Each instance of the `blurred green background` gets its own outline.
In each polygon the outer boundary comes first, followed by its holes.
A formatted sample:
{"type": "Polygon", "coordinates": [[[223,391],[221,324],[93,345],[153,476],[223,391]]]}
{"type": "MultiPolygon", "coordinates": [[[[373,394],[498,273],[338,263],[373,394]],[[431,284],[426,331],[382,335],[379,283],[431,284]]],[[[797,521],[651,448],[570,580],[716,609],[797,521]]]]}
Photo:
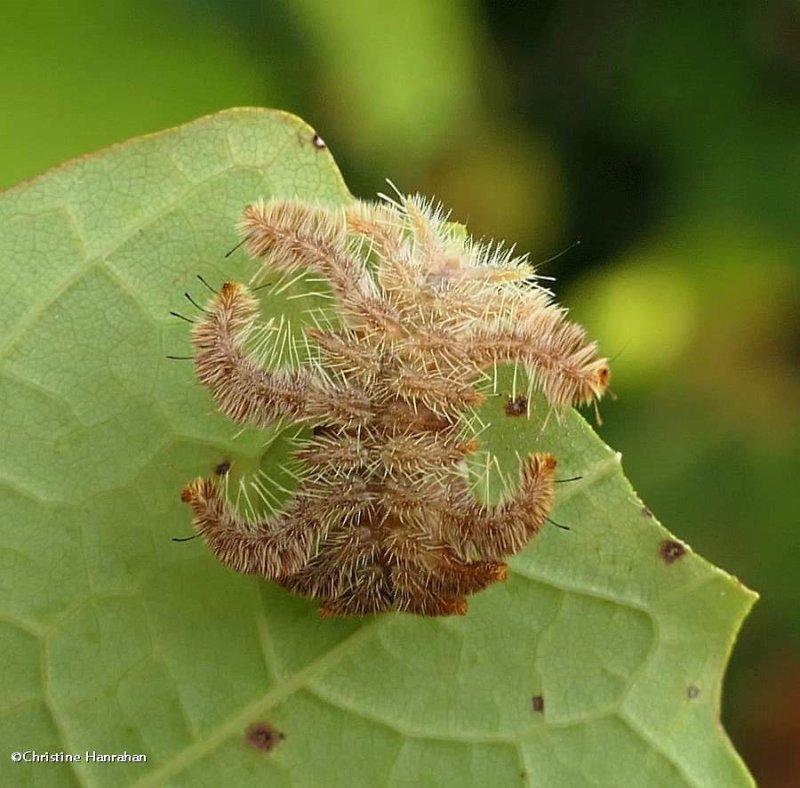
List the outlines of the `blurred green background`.
{"type": "Polygon", "coordinates": [[[389,6],[364,0],[175,0],[9,1],[0,8],[0,188],[72,157],[231,106],[258,105],[288,109],[313,124],[328,143],[353,193],[367,197],[384,188],[387,175],[404,191],[422,191],[440,197],[476,235],[500,236],[543,261],[576,242],[582,242],[540,270],[557,278],[556,292],[613,359],[615,401],[603,402],[601,436],[624,454],[625,471],[651,509],[692,547],[763,594],[736,650],[727,680],[723,719],[735,743],[763,786],[795,786],[800,778],[800,605],[799,549],[800,403],[800,12],[795,2],[593,2],[586,0],[527,3],[408,0],[389,6]]]}

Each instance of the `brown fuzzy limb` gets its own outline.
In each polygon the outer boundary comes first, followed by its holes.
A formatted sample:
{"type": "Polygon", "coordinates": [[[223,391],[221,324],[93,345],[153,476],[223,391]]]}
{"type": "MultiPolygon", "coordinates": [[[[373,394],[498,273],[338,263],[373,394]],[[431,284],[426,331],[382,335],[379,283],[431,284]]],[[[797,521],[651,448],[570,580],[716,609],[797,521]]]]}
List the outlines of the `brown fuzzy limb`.
{"type": "Polygon", "coordinates": [[[402,228],[398,222],[396,213],[388,204],[362,201],[358,200],[345,209],[344,216],[348,232],[367,238],[379,253],[382,259],[398,259],[402,253],[403,241],[402,228]]]}
{"type": "Polygon", "coordinates": [[[466,485],[453,495],[443,522],[443,533],[449,544],[459,552],[469,553],[473,551],[483,559],[495,560],[516,553],[525,546],[543,525],[553,505],[555,458],[549,454],[532,454],[524,460],[521,467],[519,488],[513,497],[494,506],[485,506],[474,501],[466,485]]]}
{"type": "Polygon", "coordinates": [[[287,271],[306,269],[317,272],[330,283],[342,312],[353,326],[364,326],[397,336],[404,334],[401,317],[381,295],[362,260],[350,250],[346,235],[347,226],[342,213],[298,202],[272,202],[256,202],[245,209],[241,229],[246,234],[248,251],[254,257],[267,258],[263,268],[287,271]]]}
{"type": "Polygon", "coordinates": [[[301,417],[304,422],[314,425],[333,425],[351,428],[366,425],[374,419],[374,404],[368,395],[359,387],[335,384],[320,378],[313,378],[309,384],[301,417]]]}
{"type": "Polygon", "coordinates": [[[541,389],[550,402],[558,406],[587,404],[601,397],[606,390],[609,380],[608,360],[598,357],[596,343],[588,341],[584,330],[576,324],[566,321],[559,311],[551,308],[528,322],[515,323],[509,320],[495,320],[482,325],[466,338],[467,354],[474,363],[482,368],[505,362],[521,362],[529,369],[534,385],[541,389]]]}
{"type": "Polygon", "coordinates": [[[458,615],[466,615],[469,605],[463,596],[443,596],[430,592],[426,592],[421,595],[408,595],[404,599],[401,595],[395,604],[398,611],[424,616],[435,617],[458,615]]]}
{"type": "Polygon", "coordinates": [[[349,380],[364,385],[372,385],[381,371],[381,363],[384,352],[380,342],[374,342],[363,332],[341,330],[337,331],[324,331],[314,328],[306,329],[306,335],[315,342],[320,351],[324,368],[343,376],[349,380]]]}
{"type": "MultiPolygon", "coordinates": [[[[354,501],[337,511],[335,503],[321,499],[315,503],[319,506],[328,506],[329,515],[340,515],[335,521],[329,520],[325,537],[321,541],[315,554],[305,567],[292,575],[281,579],[281,584],[291,591],[311,598],[332,599],[347,595],[357,587],[368,596],[378,596],[390,600],[386,603],[391,607],[391,592],[382,563],[383,553],[373,528],[374,509],[361,507],[356,511],[352,505],[354,501]]],[[[323,519],[326,515],[320,511],[320,515],[323,519]]]]}
{"type": "Polygon", "coordinates": [[[507,578],[507,567],[505,563],[496,561],[484,561],[466,562],[453,558],[441,566],[432,576],[429,583],[429,588],[436,593],[448,596],[461,596],[474,593],[484,589],[497,582],[504,582],[507,578]]]}
{"type": "Polygon", "coordinates": [[[485,402],[485,397],[472,386],[472,381],[464,381],[460,374],[450,375],[444,372],[433,374],[430,369],[426,369],[418,365],[407,364],[398,370],[386,387],[388,395],[413,403],[421,404],[435,414],[445,416],[462,413],[469,407],[475,407],[485,402]]]}
{"type": "Polygon", "coordinates": [[[280,418],[299,418],[305,409],[305,393],[310,377],[308,371],[269,371],[260,367],[246,355],[242,347],[242,338],[254,323],[257,307],[255,299],[245,286],[234,283],[224,283],[220,292],[208,305],[205,315],[192,331],[192,343],[196,351],[195,366],[197,377],[210,391],[220,410],[236,421],[264,427],[280,418]]]}
{"type": "Polygon", "coordinates": [[[236,422],[265,426],[281,419],[301,421],[314,425],[328,423],[357,425],[369,421],[373,415],[372,403],[362,389],[346,385],[339,385],[323,376],[315,375],[313,369],[271,371],[260,367],[243,349],[243,339],[253,327],[257,310],[255,298],[243,284],[224,283],[218,296],[210,301],[204,317],[192,331],[192,343],[196,349],[195,366],[198,378],[211,392],[219,408],[236,422]]]}
{"type": "Polygon", "coordinates": [[[421,433],[403,432],[398,434],[385,436],[382,447],[377,451],[377,457],[386,474],[405,479],[410,475],[431,473],[435,475],[443,469],[461,462],[468,455],[474,452],[479,445],[476,439],[464,440],[457,436],[433,435],[421,433]]]}
{"type": "Polygon", "coordinates": [[[456,415],[442,415],[435,412],[423,404],[416,402],[410,402],[397,399],[391,399],[382,403],[383,407],[375,414],[375,425],[389,431],[399,426],[408,431],[430,432],[432,433],[449,431],[455,428],[458,422],[456,415]]]}
{"type": "Polygon", "coordinates": [[[394,564],[389,571],[394,595],[394,610],[428,616],[464,615],[467,610],[467,604],[463,597],[463,593],[456,590],[437,587],[436,583],[441,577],[438,566],[439,558],[436,551],[426,550],[424,543],[411,539],[396,543],[401,548],[398,552],[392,551],[394,564]],[[399,561],[396,557],[397,553],[405,555],[399,561]]]}
{"type": "Polygon", "coordinates": [[[225,501],[216,483],[208,479],[196,479],[182,490],[181,499],[192,507],[195,531],[200,534],[216,557],[225,565],[239,572],[270,578],[278,578],[296,573],[308,562],[315,541],[319,535],[319,525],[306,516],[297,504],[290,510],[273,518],[251,522],[239,517],[225,501]]]}
{"type": "Polygon", "coordinates": [[[361,616],[390,611],[394,608],[394,592],[390,585],[384,568],[380,564],[362,569],[354,574],[353,581],[350,587],[338,594],[324,600],[319,610],[320,618],[327,618],[345,616],[361,616]]]}
{"type": "Polygon", "coordinates": [[[404,236],[404,229],[395,212],[387,205],[357,201],[346,209],[345,218],[349,233],[368,238],[372,249],[378,253],[377,281],[381,288],[400,309],[413,305],[424,283],[424,270],[411,264],[409,243],[404,236]]]}

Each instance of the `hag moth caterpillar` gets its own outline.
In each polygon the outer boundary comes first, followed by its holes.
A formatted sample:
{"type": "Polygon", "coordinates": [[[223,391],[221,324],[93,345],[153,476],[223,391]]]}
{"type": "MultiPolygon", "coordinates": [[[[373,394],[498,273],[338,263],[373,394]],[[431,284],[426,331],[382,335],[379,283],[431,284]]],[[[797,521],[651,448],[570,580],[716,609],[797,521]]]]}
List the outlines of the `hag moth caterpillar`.
{"type": "Polygon", "coordinates": [[[477,502],[467,481],[465,460],[478,447],[466,416],[483,399],[476,387],[485,369],[506,361],[524,365],[531,381],[557,409],[592,402],[602,397],[609,380],[608,364],[580,326],[567,320],[548,292],[532,283],[533,267],[499,246],[475,243],[449,224],[440,210],[417,196],[377,203],[355,202],[345,209],[330,209],[293,201],[256,202],[245,209],[241,226],[249,254],[261,262],[255,279],[273,270],[291,277],[305,270],[327,281],[341,325],[307,330],[308,361],[290,368],[270,368],[245,348],[256,330],[257,299],[253,289],[228,281],[208,304],[192,332],[196,373],[223,412],[237,422],[262,427],[280,420],[313,427],[312,435],[294,454],[305,470],[293,497],[278,513],[259,519],[243,518],[225,499],[218,479],[197,479],[184,488],[181,498],[192,507],[195,529],[222,563],[235,570],[272,579],[291,591],[320,601],[322,617],[370,614],[390,610],[433,616],[466,613],[466,596],[507,577],[503,558],[521,550],[539,531],[553,505],[555,457],[536,453],[522,460],[518,490],[494,507],[477,502]]]}

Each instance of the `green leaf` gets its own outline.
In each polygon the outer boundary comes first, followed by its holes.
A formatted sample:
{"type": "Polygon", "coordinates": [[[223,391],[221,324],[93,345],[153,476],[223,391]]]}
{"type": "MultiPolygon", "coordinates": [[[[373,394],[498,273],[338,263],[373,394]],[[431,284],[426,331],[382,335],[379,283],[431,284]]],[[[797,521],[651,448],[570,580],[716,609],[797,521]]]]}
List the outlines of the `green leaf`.
{"type": "MultiPolygon", "coordinates": [[[[190,534],[190,514],[178,497],[184,482],[229,460],[237,469],[272,468],[285,447],[275,432],[243,432],[215,412],[209,396],[194,381],[191,362],[164,358],[188,354],[188,325],[168,312],[194,313],[183,292],[205,301],[199,273],[212,284],[250,278],[245,255],[222,256],[236,243],[235,223],[244,205],[258,197],[295,196],[335,205],[351,199],[327,149],[315,144],[314,131],[292,115],[262,110],[233,110],[77,160],[0,196],[1,319],[0,352],[0,563],[2,570],[0,731],[6,747],[0,779],[6,785],[307,785],[311,786],[658,785],[735,786],[752,783],[718,722],[722,676],[736,633],[756,596],[674,540],[641,504],[621,472],[619,459],[574,412],[557,422],[535,401],[530,419],[505,414],[506,398],[515,383],[503,369],[481,417],[489,425],[483,437],[503,473],[514,478],[518,454],[547,449],[558,457],[561,476],[583,478],[560,486],[553,519],[572,530],[549,527],[513,561],[511,579],[473,597],[467,617],[432,620],[392,614],[365,620],[319,620],[314,606],[264,581],[227,572],[197,541],[177,545],[169,537],[190,534]],[[146,753],[147,763],[11,764],[13,751],[146,753]],[[285,734],[268,754],[246,742],[246,730],[260,721],[285,734]]],[[[267,307],[291,312],[290,299],[267,307]]]]}

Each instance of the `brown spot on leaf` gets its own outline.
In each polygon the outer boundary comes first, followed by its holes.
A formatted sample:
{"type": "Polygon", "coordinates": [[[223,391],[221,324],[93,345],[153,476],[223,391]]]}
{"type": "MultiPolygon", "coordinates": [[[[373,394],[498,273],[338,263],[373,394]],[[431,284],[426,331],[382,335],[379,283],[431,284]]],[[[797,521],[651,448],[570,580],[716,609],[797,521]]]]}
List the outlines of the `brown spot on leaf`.
{"type": "Polygon", "coordinates": [[[231,468],[231,464],[229,460],[224,460],[215,466],[215,474],[218,476],[226,476],[231,468]]]}
{"type": "Polygon", "coordinates": [[[315,148],[319,150],[322,150],[328,147],[322,138],[318,133],[314,133],[312,139],[312,143],[315,148]]]}
{"type": "Polygon", "coordinates": [[[701,693],[700,688],[695,685],[689,685],[687,692],[687,697],[690,699],[696,699],[701,693]]]}
{"type": "Polygon", "coordinates": [[[536,695],[531,698],[532,711],[540,713],[544,711],[544,699],[542,695],[536,695]]]}
{"type": "Polygon", "coordinates": [[[527,414],[528,401],[526,397],[522,395],[520,395],[514,398],[508,396],[505,408],[506,415],[513,417],[518,417],[527,414]]]}
{"type": "Polygon", "coordinates": [[[260,722],[252,724],[248,727],[245,733],[245,741],[254,748],[267,753],[271,751],[285,738],[284,734],[265,722],[260,722]]]}
{"type": "Polygon", "coordinates": [[[686,549],[684,545],[677,541],[668,539],[661,542],[659,549],[660,556],[665,563],[670,564],[678,560],[684,556],[686,552],[686,549]]]}
{"type": "Polygon", "coordinates": [[[643,506],[641,510],[641,513],[644,517],[648,518],[652,518],[653,517],[653,513],[647,506],[643,506]]]}

